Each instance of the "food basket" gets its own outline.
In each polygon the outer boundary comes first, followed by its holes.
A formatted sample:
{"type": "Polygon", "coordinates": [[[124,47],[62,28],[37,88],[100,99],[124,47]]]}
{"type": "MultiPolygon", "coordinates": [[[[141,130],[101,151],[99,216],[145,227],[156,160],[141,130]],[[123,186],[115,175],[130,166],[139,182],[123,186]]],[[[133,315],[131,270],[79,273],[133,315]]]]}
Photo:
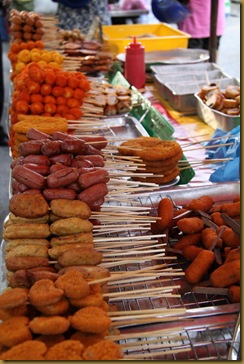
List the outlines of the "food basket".
{"type": "Polygon", "coordinates": [[[116,54],[121,53],[125,51],[125,47],[132,41],[132,37],[136,36],[140,42],[145,48],[146,52],[161,50],[168,50],[176,48],[187,48],[188,43],[189,35],[164,23],[157,24],[135,24],[104,26],[102,28],[104,41],[108,46],[111,51],[116,54]]]}

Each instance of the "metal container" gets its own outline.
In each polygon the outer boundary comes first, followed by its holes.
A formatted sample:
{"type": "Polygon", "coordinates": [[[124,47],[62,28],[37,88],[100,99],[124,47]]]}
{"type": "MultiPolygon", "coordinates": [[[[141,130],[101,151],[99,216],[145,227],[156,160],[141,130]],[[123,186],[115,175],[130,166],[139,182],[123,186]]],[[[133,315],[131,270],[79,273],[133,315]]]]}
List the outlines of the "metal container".
{"type": "Polygon", "coordinates": [[[169,90],[165,84],[168,83],[175,82],[183,84],[191,83],[197,81],[203,81],[207,82],[209,80],[218,79],[222,77],[230,77],[226,74],[225,74],[219,70],[211,70],[209,71],[202,72],[196,71],[198,72],[193,72],[190,74],[181,73],[173,74],[154,74],[154,78],[155,84],[159,92],[160,96],[161,96],[166,100],[168,100],[169,96],[169,90]]]}
{"type": "Polygon", "coordinates": [[[181,73],[187,74],[191,74],[194,72],[203,72],[213,70],[222,70],[215,63],[209,62],[204,62],[200,63],[193,64],[177,65],[154,65],[150,67],[153,72],[155,73],[162,74],[167,74],[165,75],[172,74],[177,73],[177,74],[181,73]]]}

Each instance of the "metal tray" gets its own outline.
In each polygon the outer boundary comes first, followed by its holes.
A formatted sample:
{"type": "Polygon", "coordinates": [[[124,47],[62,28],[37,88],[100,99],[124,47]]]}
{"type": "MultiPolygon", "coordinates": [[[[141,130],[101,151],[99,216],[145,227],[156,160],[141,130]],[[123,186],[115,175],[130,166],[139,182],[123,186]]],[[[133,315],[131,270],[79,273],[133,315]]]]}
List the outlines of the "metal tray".
{"type": "Polygon", "coordinates": [[[187,65],[155,65],[150,67],[151,69],[154,73],[163,74],[173,74],[178,73],[191,74],[196,71],[201,72],[213,70],[221,70],[221,68],[216,64],[212,62],[204,62],[200,63],[187,65]]]}

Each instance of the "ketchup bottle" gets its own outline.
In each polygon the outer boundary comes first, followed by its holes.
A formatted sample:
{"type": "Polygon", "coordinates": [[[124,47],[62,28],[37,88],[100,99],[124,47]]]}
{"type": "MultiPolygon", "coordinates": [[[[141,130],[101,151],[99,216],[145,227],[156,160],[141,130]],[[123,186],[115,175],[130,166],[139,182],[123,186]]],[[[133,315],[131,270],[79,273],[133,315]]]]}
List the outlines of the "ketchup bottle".
{"type": "Polygon", "coordinates": [[[145,68],[145,50],[144,46],[140,43],[136,41],[136,37],[133,37],[133,42],[129,44],[126,48],[125,58],[124,75],[127,80],[130,84],[138,89],[144,88],[146,75],[145,68]]]}

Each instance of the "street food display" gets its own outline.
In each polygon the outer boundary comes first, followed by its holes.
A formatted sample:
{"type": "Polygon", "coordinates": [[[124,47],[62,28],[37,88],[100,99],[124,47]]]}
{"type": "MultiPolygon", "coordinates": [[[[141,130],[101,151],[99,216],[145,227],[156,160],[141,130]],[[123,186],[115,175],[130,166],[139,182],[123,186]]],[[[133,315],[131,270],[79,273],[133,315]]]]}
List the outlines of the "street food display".
{"type": "MultiPolygon", "coordinates": [[[[109,71],[113,59],[102,48],[97,40],[88,42],[78,30],[62,31],[58,29],[55,21],[33,13],[12,11],[10,15],[11,27],[11,43],[8,55],[13,69],[9,79],[13,85],[9,113],[9,148],[11,157],[9,191],[9,213],[4,221],[0,257],[2,275],[0,298],[0,360],[198,360],[227,358],[233,353],[229,349],[230,343],[238,342],[235,332],[240,305],[240,183],[199,185],[192,188],[183,182],[189,183],[193,177],[194,159],[189,145],[194,146],[197,142],[175,137],[174,130],[167,120],[164,125],[165,137],[152,136],[143,126],[142,119],[149,113],[150,105],[143,109],[143,97],[125,83],[111,83],[104,77],[95,79],[88,74],[93,71],[109,71]],[[50,38],[47,48],[47,30],[53,26],[58,37],[58,45],[50,38]],[[135,117],[129,114],[137,111],[142,108],[143,116],[135,117]],[[201,344],[194,333],[202,333],[201,344]]],[[[227,88],[224,100],[231,99],[227,91],[233,95],[238,89],[227,88]]],[[[234,98],[238,105],[238,94],[234,98]]]]}

